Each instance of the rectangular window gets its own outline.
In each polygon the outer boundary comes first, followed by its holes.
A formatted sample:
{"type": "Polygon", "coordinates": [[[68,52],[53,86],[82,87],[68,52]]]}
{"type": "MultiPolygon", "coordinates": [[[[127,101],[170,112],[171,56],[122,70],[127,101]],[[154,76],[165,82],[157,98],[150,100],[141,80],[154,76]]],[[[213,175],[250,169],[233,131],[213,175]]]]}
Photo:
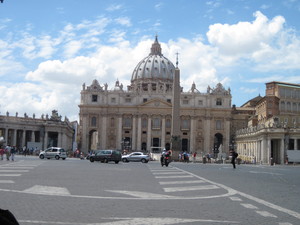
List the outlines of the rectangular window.
{"type": "Polygon", "coordinates": [[[167,99],[167,102],[170,103],[171,103],[171,99],[167,99]]]}
{"type": "Polygon", "coordinates": [[[152,123],[152,128],[155,129],[159,129],[161,126],[161,122],[160,118],[153,118],[152,123]]]}
{"type": "Polygon", "coordinates": [[[131,98],[126,98],[125,101],[127,103],[131,103],[131,98]]]}
{"type": "Polygon", "coordinates": [[[221,130],[222,128],[222,121],[221,120],[217,120],[216,123],[216,130],[221,130]]]}
{"type": "Polygon", "coordinates": [[[203,100],[199,100],[198,103],[199,106],[202,106],[203,104],[203,100]]]}
{"type": "Polygon", "coordinates": [[[130,118],[124,118],[124,127],[130,128],[132,125],[132,119],[130,118]]]}
{"type": "Polygon", "coordinates": [[[92,95],[92,102],[97,102],[98,95],[92,95]]]}
{"type": "Polygon", "coordinates": [[[186,130],[190,128],[190,120],[186,119],[182,119],[181,122],[181,129],[182,129],[186,130]]]}
{"type": "Polygon", "coordinates": [[[221,98],[217,98],[216,100],[216,104],[217,106],[221,106],[222,104],[222,99],[221,98]]]}
{"type": "Polygon", "coordinates": [[[143,101],[143,103],[147,102],[147,98],[144,98],[143,101]]]}
{"type": "Polygon", "coordinates": [[[142,120],[142,128],[147,128],[147,120],[148,119],[144,118],[142,120]]]}
{"type": "Polygon", "coordinates": [[[96,117],[92,117],[91,120],[91,126],[96,126],[97,124],[97,118],[96,117]]]}
{"type": "Polygon", "coordinates": [[[189,104],[189,100],[182,100],[182,104],[184,105],[188,105],[189,104]]]}
{"type": "Polygon", "coordinates": [[[116,98],[111,98],[111,103],[116,103],[116,98]]]}

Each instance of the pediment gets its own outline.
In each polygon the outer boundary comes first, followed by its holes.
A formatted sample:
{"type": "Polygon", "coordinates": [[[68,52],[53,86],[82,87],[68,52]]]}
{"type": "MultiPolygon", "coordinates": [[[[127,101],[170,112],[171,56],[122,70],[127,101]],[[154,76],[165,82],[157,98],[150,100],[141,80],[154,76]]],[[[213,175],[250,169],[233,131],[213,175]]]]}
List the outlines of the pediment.
{"type": "Polygon", "coordinates": [[[156,107],[170,107],[171,109],[172,105],[172,104],[160,99],[152,99],[140,105],[143,107],[153,107],[151,108],[156,107]]]}

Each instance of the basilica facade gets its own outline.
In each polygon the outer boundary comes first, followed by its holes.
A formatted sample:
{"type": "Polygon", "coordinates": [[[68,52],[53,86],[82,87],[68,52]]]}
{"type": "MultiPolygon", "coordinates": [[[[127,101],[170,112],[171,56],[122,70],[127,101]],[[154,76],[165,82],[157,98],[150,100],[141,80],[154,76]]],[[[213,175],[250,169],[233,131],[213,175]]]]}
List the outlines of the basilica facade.
{"type": "MultiPolygon", "coordinates": [[[[150,53],[137,64],[131,75],[131,82],[126,88],[117,80],[113,88],[104,83],[99,83],[98,79],[87,85],[83,84],[81,92],[81,100],[79,106],[79,148],[85,152],[97,149],[115,149],[135,151],[160,152],[163,148],[171,149],[172,127],[172,108],[174,103],[173,94],[173,79],[176,68],[173,63],[162,54],[161,46],[156,37],[150,49],[150,53]]],[[[208,86],[206,93],[198,91],[195,82],[187,92],[180,88],[179,118],[176,122],[179,128],[179,134],[182,151],[195,152],[202,154],[211,153],[219,151],[228,152],[231,141],[232,119],[231,94],[230,89],[225,89],[220,82],[214,87],[208,86]]]]}

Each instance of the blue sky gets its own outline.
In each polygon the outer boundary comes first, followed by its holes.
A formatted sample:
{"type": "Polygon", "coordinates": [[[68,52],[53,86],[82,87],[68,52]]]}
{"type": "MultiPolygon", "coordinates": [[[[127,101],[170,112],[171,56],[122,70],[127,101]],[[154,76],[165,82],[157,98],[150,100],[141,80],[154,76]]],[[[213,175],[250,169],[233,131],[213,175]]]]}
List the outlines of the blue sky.
{"type": "Polygon", "coordinates": [[[257,95],[265,96],[265,82],[280,81],[295,83],[300,83],[300,0],[166,0],[162,1],[148,0],[125,0],[121,1],[99,0],[43,0],[5,0],[0,6],[0,115],[9,112],[12,116],[17,112],[21,117],[26,112],[30,117],[34,113],[39,117],[56,109],[61,116],[66,116],[71,120],[77,120],[79,111],[80,93],[83,83],[89,85],[96,78],[102,86],[107,82],[111,89],[117,79],[126,87],[130,82],[131,74],[138,62],[148,55],[156,34],[162,46],[162,53],[175,64],[176,58],[175,52],[179,52],[179,67],[181,71],[181,84],[186,92],[194,82],[200,92],[206,92],[207,86],[215,87],[220,81],[226,89],[230,87],[232,95],[232,103],[239,106],[257,95]]]}

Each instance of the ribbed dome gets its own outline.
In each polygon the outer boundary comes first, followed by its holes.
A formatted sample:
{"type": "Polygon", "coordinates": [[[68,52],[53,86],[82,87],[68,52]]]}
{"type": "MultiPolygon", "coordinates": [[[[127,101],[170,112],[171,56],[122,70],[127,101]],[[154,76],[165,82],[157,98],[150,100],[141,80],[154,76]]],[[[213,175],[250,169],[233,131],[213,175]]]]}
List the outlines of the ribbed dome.
{"type": "Polygon", "coordinates": [[[175,69],[175,68],[172,62],[161,54],[161,47],[158,41],[156,35],[155,41],[152,45],[150,54],[138,63],[138,64],[133,71],[131,80],[132,82],[137,80],[146,79],[156,79],[172,81],[175,69]]]}

